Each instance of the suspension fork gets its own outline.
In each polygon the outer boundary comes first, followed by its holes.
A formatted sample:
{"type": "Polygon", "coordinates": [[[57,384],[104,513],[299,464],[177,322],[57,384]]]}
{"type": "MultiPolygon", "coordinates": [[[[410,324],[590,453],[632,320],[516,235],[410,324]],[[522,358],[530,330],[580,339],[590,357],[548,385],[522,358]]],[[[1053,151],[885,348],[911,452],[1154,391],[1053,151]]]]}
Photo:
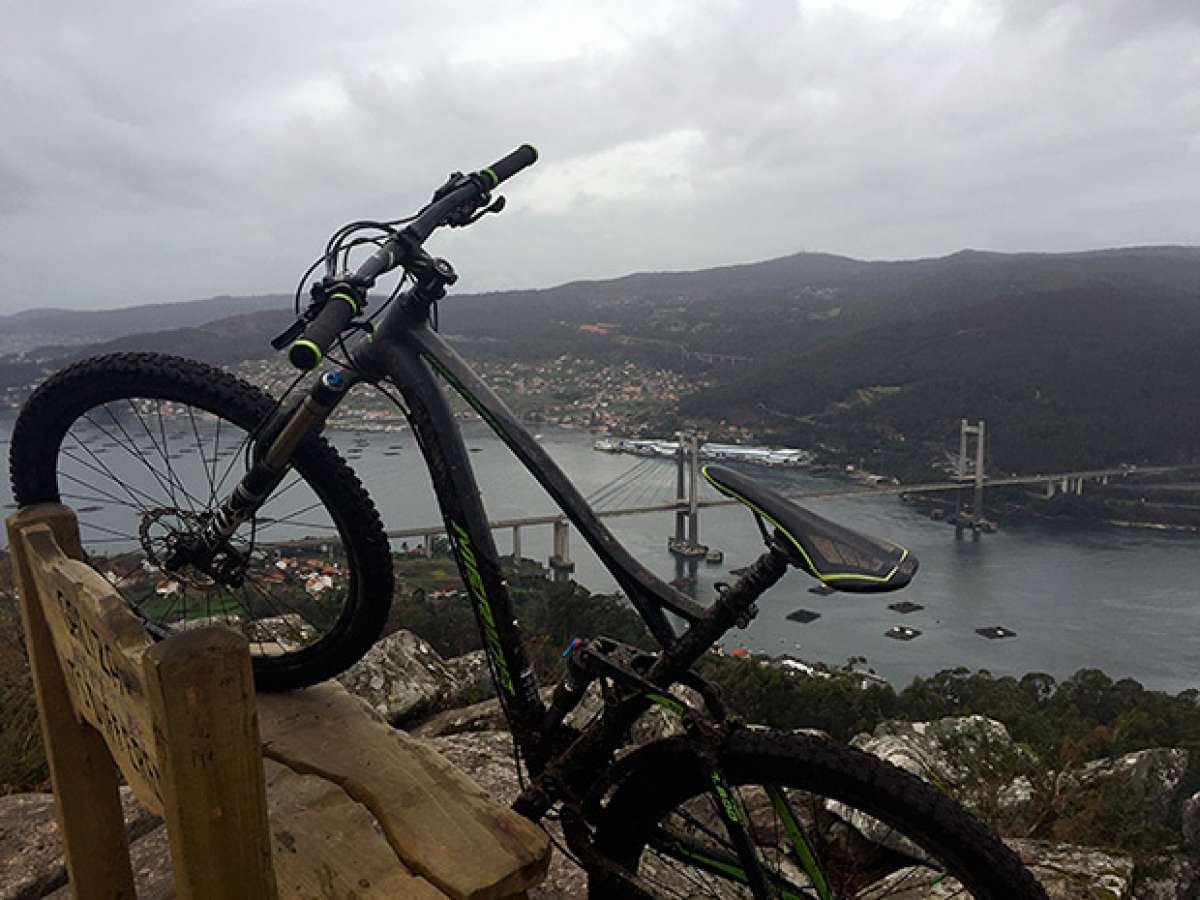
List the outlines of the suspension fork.
{"type": "Polygon", "coordinates": [[[330,369],[322,374],[303,401],[282,421],[268,423],[266,430],[269,443],[230,494],[213,513],[200,535],[204,549],[212,554],[229,540],[239,527],[251,518],[284,478],[289,468],[292,455],[307,435],[322,428],[328,417],[358,379],[330,369]]]}

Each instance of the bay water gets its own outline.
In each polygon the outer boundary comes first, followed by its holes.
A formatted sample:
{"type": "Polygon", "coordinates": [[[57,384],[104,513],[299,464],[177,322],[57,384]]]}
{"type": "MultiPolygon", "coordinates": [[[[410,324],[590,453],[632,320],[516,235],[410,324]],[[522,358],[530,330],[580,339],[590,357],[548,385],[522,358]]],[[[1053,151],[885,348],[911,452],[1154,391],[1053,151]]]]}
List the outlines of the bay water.
{"type": "MultiPolygon", "coordinates": [[[[868,666],[900,687],[915,677],[958,666],[1016,675],[1038,670],[1062,678],[1083,667],[1101,668],[1113,678],[1133,677],[1149,688],[1174,692],[1200,686],[1200,536],[1101,525],[1002,523],[999,532],[956,542],[953,527],[930,520],[894,497],[824,499],[807,504],[816,512],[848,526],[902,544],[918,556],[922,567],[911,585],[902,592],[881,595],[811,594],[812,580],[799,571],[791,573],[759,601],[760,612],[747,630],[730,632],[725,647],[744,646],[754,653],[785,654],[838,666],[854,655],[866,657],[868,666]],[[888,638],[885,632],[899,624],[922,632],[910,642],[888,638]],[[994,641],[975,631],[999,625],[1017,634],[994,641]],[[785,618],[798,608],[820,614],[806,625],[785,618]],[[906,615],[887,608],[902,599],[924,607],[906,615]]],[[[410,431],[388,433],[330,432],[331,440],[348,454],[391,529],[437,526],[440,521],[428,476],[410,431]]],[[[556,508],[528,473],[480,423],[463,424],[488,516],[494,520],[554,513],[556,508]]],[[[718,581],[733,582],[728,569],[748,564],[762,551],[761,539],[749,513],[740,507],[720,507],[701,511],[701,541],[724,552],[724,564],[697,566],[696,598],[707,603],[718,581]]],[[[594,451],[592,433],[544,427],[541,443],[586,496],[643,462],[639,458],[594,451]]],[[[672,513],[607,519],[617,538],[651,570],[670,580],[678,573],[667,548],[672,513]]],[[[641,476],[617,497],[635,505],[659,502],[674,494],[674,463],[662,460],[642,464],[641,476]]],[[[615,583],[574,530],[569,544],[577,581],[594,591],[613,591],[615,583]]],[[[748,469],[783,490],[817,491],[837,484],[797,469],[748,469]]],[[[522,555],[545,561],[552,550],[550,525],[522,529],[522,555]]],[[[0,413],[0,453],[6,458],[13,413],[0,413]]],[[[495,539],[502,554],[511,551],[511,530],[497,530],[495,539]]],[[[0,505],[11,506],[10,488],[6,478],[0,486],[0,505]]]]}

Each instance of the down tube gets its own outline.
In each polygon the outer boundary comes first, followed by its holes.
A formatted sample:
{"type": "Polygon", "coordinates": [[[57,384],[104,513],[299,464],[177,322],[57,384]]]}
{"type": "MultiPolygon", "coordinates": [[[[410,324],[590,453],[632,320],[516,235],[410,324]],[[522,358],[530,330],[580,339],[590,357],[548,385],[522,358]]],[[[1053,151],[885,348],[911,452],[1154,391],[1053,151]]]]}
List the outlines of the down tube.
{"type": "Polygon", "coordinates": [[[663,612],[664,607],[693,623],[704,614],[704,609],[688,597],[665,583],[632,557],[600,521],[554,461],[525,431],[505,405],[437,334],[425,327],[407,333],[427,361],[463,395],[561,508],[621,587],[661,644],[668,645],[675,639],[675,633],[663,612]]]}
{"type": "Polygon", "coordinates": [[[535,680],[515,619],[512,602],[465,445],[444,395],[431,371],[410,343],[401,338],[387,348],[383,364],[401,391],[408,406],[412,427],[428,468],[461,576],[471,597],[487,654],[496,676],[501,699],[510,718],[516,739],[535,772],[542,764],[534,735],[546,710],[539,697],[535,680]]]}

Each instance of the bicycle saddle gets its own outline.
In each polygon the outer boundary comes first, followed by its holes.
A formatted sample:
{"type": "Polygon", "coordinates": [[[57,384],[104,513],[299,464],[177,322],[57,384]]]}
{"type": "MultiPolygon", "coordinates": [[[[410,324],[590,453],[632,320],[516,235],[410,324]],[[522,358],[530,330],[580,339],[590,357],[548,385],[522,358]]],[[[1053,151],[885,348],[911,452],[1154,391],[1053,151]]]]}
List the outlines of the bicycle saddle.
{"type": "Polygon", "coordinates": [[[777,539],[782,547],[790,553],[791,562],[838,591],[869,593],[892,591],[905,587],[918,569],[918,560],[906,549],[892,543],[864,535],[825,519],[801,507],[775,491],[756,483],[752,478],[724,466],[706,464],[701,470],[705,478],[720,492],[741,502],[776,528],[777,539]]]}

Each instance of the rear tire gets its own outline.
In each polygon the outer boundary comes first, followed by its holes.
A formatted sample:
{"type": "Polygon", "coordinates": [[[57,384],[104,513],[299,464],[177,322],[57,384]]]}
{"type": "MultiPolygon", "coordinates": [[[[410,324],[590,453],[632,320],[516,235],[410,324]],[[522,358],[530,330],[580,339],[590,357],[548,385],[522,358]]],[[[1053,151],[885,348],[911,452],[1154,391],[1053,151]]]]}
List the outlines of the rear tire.
{"type": "Polygon", "coordinates": [[[181,537],[197,531],[243,475],[256,431],[276,405],[262,390],[223,371],[195,361],[153,353],[123,353],[92,358],[71,365],[43,383],[24,406],[12,432],[10,471],[16,503],[66,502],[76,508],[84,550],[91,563],[105,572],[153,634],[159,638],[200,623],[229,624],[249,638],[257,688],[270,691],[302,687],[333,677],[358,661],[382,632],[391,602],[393,582],[390,547],[377,510],[354,473],[324,438],[310,434],[295,452],[289,473],[250,522],[243,524],[229,544],[241,569],[225,577],[172,561],[170,550],[181,537]]]}
{"type": "MultiPolygon", "coordinates": [[[[983,900],[1046,900],[1046,893],[1012,851],[954,801],[915,776],[862,751],[816,736],[743,728],[732,733],[716,762],[751,829],[758,856],[776,888],[787,888],[792,896],[815,899],[822,896],[806,873],[784,819],[765,789],[781,790],[835,900],[862,900],[973,897],[983,900]],[[870,840],[861,831],[864,815],[871,817],[870,840]],[[918,847],[927,864],[914,865],[918,847]]],[[[711,767],[700,762],[686,739],[673,738],[645,748],[643,762],[616,788],[596,827],[596,848],[608,858],[649,882],[660,897],[752,897],[749,886],[719,869],[739,864],[711,789],[711,767]]],[[[618,896],[613,885],[592,877],[588,895],[595,900],[618,896]]]]}

